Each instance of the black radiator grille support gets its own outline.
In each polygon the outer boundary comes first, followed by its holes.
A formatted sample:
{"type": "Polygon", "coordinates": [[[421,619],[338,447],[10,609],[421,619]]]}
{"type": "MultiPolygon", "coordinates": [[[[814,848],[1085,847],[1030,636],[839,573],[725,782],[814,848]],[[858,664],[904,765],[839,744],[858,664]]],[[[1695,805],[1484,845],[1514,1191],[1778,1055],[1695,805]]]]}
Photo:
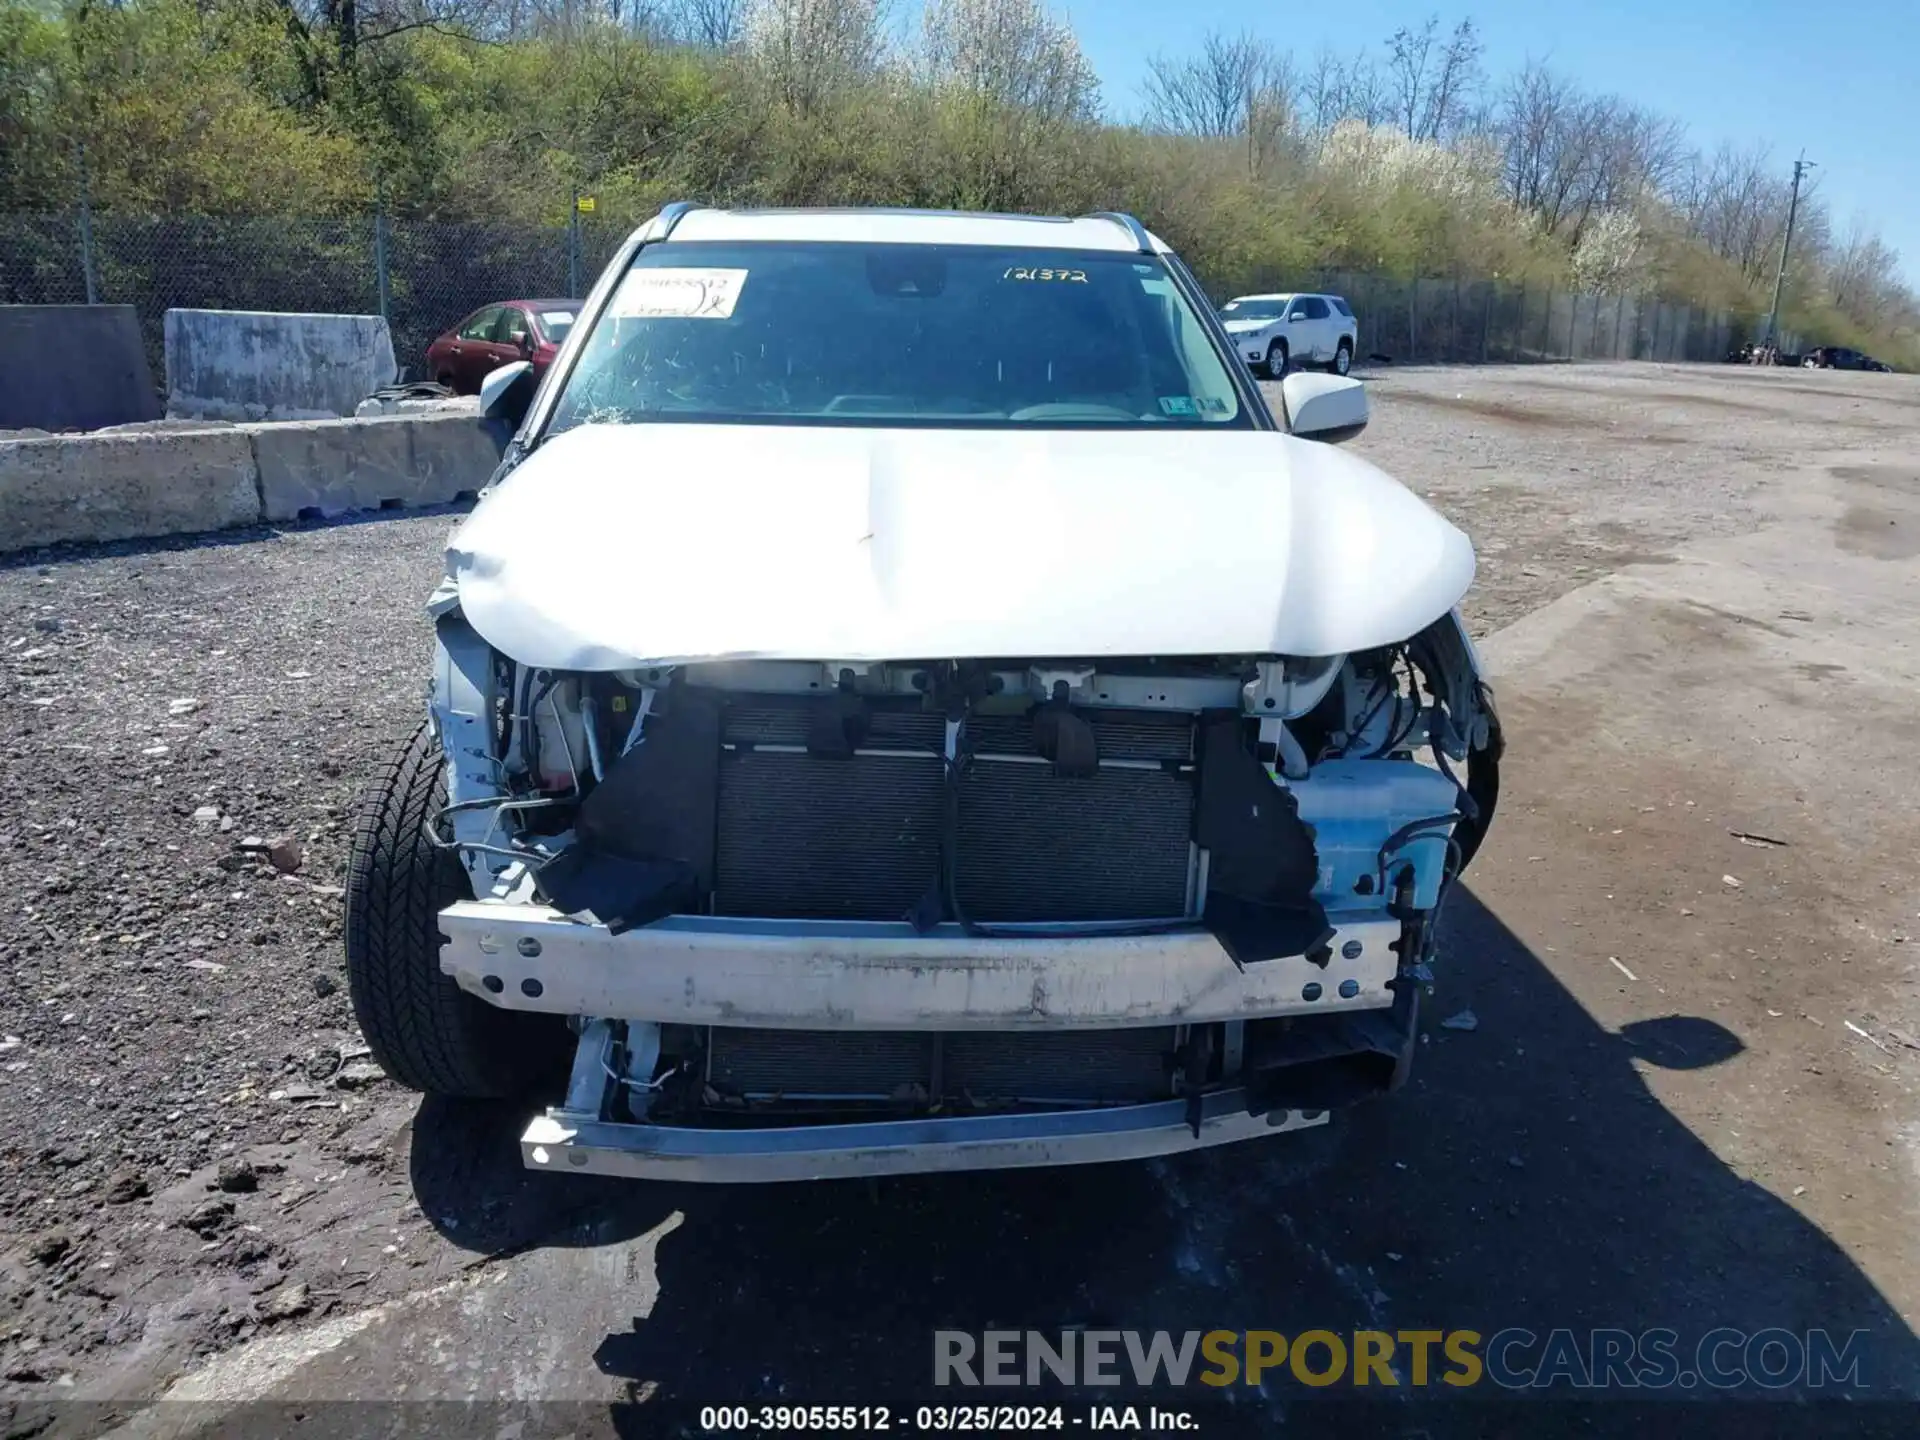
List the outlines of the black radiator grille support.
{"type": "Polygon", "coordinates": [[[1146,1102],[1173,1094],[1174,1027],[1040,1032],[865,1032],[766,1030],[716,1027],[707,1032],[707,1081],[722,1093],[757,1100],[951,1101],[955,1102],[1105,1104],[1146,1102]]]}
{"type": "Polygon", "coordinates": [[[980,922],[1016,922],[1161,919],[1182,916],[1187,911],[1192,793],[1187,776],[1154,770],[1104,768],[1085,778],[1056,778],[1047,765],[981,759],[973,760],[961,789],[954,899],[968,918],[980,922]]]}
{"type": "MultiPolygon", "coordinates": [[[[807,748],[819,701],[757,696],[730,701],[723,719],[714,890],[716,913],[769,918],[899,920],[938,900],[947,771],[943,717],[924,709],[870,707],[853,755],[816,754],[807,748]]],[[[1168,919],[1191,913],[1192,900],[1193,717],[1155,712],[1089,712],[1102,763],[1092,776],[1061,776],[1036,750],[1030,720],[1022,715],[969,717],[960,776],[952,888],[967,919],[980,924],[1168,919]]]]}

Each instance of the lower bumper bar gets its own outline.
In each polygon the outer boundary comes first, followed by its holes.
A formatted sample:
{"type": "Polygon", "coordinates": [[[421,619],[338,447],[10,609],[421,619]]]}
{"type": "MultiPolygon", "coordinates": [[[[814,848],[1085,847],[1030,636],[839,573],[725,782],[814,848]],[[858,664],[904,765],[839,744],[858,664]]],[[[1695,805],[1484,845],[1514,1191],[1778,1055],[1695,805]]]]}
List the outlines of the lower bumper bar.
{"type": "Polygon", "coordinates": [[[919,1119],[761,1129],[704,1129],[580,1120],[562,1113],[535,1118],[521,1139],[527,1168],[698,1182],[767,1182],[1058,1165],[1146,1158],[1320,1125],[1328,1121],[1325,1111],[1279,1110],[1256,1116],[1248,1114],[1243,1090],[1220,1091],[1204,1098],[1197,1137],[1184,1100],[1066,1112],[919,1119]]]}

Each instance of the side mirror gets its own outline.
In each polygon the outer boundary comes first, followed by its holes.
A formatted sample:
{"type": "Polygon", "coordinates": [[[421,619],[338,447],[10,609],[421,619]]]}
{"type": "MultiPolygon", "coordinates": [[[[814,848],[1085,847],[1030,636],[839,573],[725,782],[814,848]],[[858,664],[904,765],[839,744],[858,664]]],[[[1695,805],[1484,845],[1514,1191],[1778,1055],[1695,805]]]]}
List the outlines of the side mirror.
{"type": "Polygon", "coordinates": [[[1303,321],[1308,318],[1304,310],[1295,310],[1287,317],[1289,321],[1303,321]]]}
{"type": "Polygon", "coordinates": [[[481,382],[480,393],[481,414],[487,419],[505,421],[516,430],[530,407],[536,387],[536,381],[530,361],[521,360],[499,367],[488,373],[481,382]]]}
{"type": "Polygon", "coordinates": [[[530,355],[533,349],[531,337],[527,331],[516,331],[510,337],[511,343],[519,350],[522,355],[530,355]]]}
{"type": "Polygon", "coordinates": [[[1364,431],[1369,419],[1369,407],[1364,384],[1350,378],[1307,372],[1294,372],[1281,381],[1281,395],[1289,432],[1297,437],[1338,444],[1364,431]]]}

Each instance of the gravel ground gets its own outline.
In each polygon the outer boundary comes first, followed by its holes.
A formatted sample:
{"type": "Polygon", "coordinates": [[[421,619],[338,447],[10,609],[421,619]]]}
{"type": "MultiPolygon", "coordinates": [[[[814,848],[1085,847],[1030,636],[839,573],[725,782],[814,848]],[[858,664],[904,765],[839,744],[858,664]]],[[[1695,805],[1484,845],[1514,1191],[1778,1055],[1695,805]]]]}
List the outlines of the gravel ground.
{"type": "Polygon", "coordinates": [[[1690,541],[1746,533],[1797,509],[1794,478],[1814,475],[1846,452],[1906,449],[1920,420],[1920,390],[1909,377],[1624,363],[1618,366],[1433,368],[1362,373],[1373,393],[1374,422],[1354,447],[1421,492],[1474,538],[1480,569],[1465,609],[1477,633],[1497,629],[1559,595],[1628,564],[1667,556],[1690,541]]]}
{"type": "MultiPolygon", "coordinates": [[[[429,632],[421,610],[454,515],[431,512],[336,526],[231,532],[193,542],[111,546],[18,557],[0,571],[0,788],[0,888],[10,897],[0,935],[0,1159],[14,1178],[0,1197],[0,1371],[13,1395],[148,1395],[200,1358],[266,1328],[407,1293],[474,1260],[442,1242],[415,1200],[404,1161],[411,1100],[369,1071],[351,1021],[340,957],[340,895],[351,804],[363,776],[418,720],[429,632]]],[[[1376,422],[1355,448],[1427,495],[1475,536],[1483,564],[1469,619],[1483,634],[1608,571],[1794,514],[1796,474],[1897,448],[1920,417],[1920,391],[1904,378],[1627,366],[1405,370],[1373,375],[1376,422]]]]}
{"type": "Polygon", "coordinates": [[[0,571],[5,736],[0,781],[10,798],[0,830],[0,883],[18,901],[0,937],[0,1159],[16,1178],[0,1197],[0,1348],[8,1378],[27,1385],[154,1350],[174,1363],[239,1338],[291,1308],[289,1274],[308,1271],[307,1307],[326,1309],[321,1275],[353,1297],[371,1282],[329,1254],[321,1267],[296,1263],[295,1249],[340,1217],[315,1197],[355,1160],[354,1123],[368,1113],[365,1071],[342,982],[340,901],[351,801],[370,762],[418,720],[428,634],[421,611],[452,516],[431,514],[335,528],[227,533],[200,545],[112,546],[0,571]],[[216,1178],[218,1165],[251,1156],[256,1178],[216,1178]]]}

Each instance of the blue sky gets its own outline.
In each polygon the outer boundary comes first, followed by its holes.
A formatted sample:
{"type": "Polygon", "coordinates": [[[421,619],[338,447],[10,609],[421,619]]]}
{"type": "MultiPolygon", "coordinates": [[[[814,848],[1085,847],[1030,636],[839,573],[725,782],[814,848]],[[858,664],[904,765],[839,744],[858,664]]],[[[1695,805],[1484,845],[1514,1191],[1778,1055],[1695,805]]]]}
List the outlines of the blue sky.
{"type": "Polygon", "coordinates": [[[1387,34],[1437,12],[1444,26],[1471,15],[1484,36],[1488,74],[1496,78],[1532,57],[1544,58],[1587,86],[1657,108],[1683,122],[1697,146],[1709,150],[1722,141],[1769,143],[1783,175],[1801,150],[1820,167],[1812,173],[1840,233],[1857,214],[1901,252],[1906,280],[1920,285],[1920,0],[1558,0],[1480,0],[1459,9],[1420,0],[1339,0],[1331,4],[1197,0],[1054,0],[1056,10],[1069,18],[1101,80],[1106,107],[1119,118],[1135,114],[1149,55],[1194,50],[1207,30],[1251,31],[1306,60],[1326,46],[1348,55],[1363,45],[1382,57],[1387,34]]]}

